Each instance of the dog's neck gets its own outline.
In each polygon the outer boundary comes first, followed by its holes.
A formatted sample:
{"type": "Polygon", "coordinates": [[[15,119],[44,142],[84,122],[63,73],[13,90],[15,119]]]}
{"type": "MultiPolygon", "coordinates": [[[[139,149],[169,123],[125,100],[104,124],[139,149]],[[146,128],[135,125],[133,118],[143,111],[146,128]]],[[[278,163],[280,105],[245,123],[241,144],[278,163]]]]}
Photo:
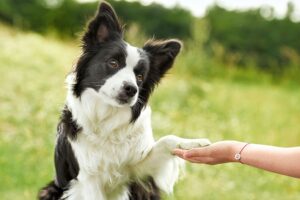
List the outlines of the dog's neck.
{"type": "Polygon", "coordinates": [[[67,78],[67,86],[68,90],[66,102],[68,109],[71,111],[73,120],[81,127],[84,133],[89,134],[107,134],[123,126],[129,126],[130,122],[132,116],[130,107],[118,107],[112,106],[100,100],[98,94],[95,90],[91,88],[87,89],[82,93],[80,97],[76,97],[73,93],[72,86],[74,83],[74,74],[70,74],[67,78]]]}
{"type": "Polygon", "coordinates": [[[115,129],[119,129],[123,126],[127,126],[130,124],[131,116],[131,107],[115,107],[107,104],[99,99],[97,92],[93,89],[86,89],[79,98],[75,96],[70,92],[68,92],[67,101],[67,105],[71,112],[73,118],[83,130],[87,134],[107,134],[114,131],[115,129]]]}

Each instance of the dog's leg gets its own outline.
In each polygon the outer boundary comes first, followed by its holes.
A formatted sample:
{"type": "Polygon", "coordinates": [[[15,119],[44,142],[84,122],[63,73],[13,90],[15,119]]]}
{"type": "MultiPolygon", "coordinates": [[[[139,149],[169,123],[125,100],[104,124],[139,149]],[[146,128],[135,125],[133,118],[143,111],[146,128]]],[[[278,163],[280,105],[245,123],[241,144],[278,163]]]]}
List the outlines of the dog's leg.
{"type": "Polygon", "coordinates": [[[70,182],[70,184],[69,188],[64,194],[62,199],[71,200],[99,200],[99,199],[103,200],[107,200],[107,198],[104,193],[102,187],[101,181],[98,177],[90,176],[86,175],[82,176],[79,173],[78,180],[74,180],[70,182]]]}
{"type": "Polygon", "coordinates": [[[168,193],[172,192],[174,184],[178,178],[180,168],[183,164],[183,160],[172,155],[171,151],[175,148],[189,149],[206,146],[210,144],[210,141],[207,139],[186,139],[182,138],[172,135],[167,136],[163,137],[156,142],[144,161],[143,161],[137,166],[139,176],[147,176],[147,175],[152,177],[159,188],[168,193]]]}

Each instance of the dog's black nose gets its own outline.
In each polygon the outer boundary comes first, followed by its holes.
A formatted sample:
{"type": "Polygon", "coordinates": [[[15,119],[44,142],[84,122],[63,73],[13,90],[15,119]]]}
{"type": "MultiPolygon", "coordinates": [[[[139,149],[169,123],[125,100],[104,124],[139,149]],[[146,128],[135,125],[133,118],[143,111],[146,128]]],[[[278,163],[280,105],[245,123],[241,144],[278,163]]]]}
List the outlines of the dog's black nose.
{"type": "Polygon", "coordinates": [[[137,93],[137,89],[136,86],[133,85],[129,83],[124,83],[124,84],[123,88],[125,92],[128,97],[132,97],[137,93]]]}

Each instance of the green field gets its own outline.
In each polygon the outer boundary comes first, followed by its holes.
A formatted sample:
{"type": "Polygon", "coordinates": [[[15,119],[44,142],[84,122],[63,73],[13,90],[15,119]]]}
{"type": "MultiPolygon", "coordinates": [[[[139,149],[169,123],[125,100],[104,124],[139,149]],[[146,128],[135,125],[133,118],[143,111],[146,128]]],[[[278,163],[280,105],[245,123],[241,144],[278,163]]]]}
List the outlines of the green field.
{"type": "MultiPolygon", "coordinates": [[[[222,69],[220,66],[214,65],[193,48],[186,48],[180,56],[174,68],[155,92],[152,97],[151,102],[153,113],[153,125],[156,138],[171,133],[189,138],[206,137],[214,141],[229,139],[241,140],[253,143],[260,143],[284,146],[295,146],[300,144],[300,86],[296,83],[286,80],[277,81],[270,76],[253,70],[243,70],[235,68],[222,69]]],[[[0,200],[35,199],[37,190],[52,178],[54,173],[52,160],[56,126],[61,109],[64,103],[65,92],[64,79],[79,55],[79,44],[48,38],[35,34],[16,31],[1,25],[0,30],[0,73],[1,77],[0,106],[0,200]]],[[[238,164],[228,164],[220,166],[214,166],[187,164],[185,174],[176,186],[174,195],[164,198],[180,200],[193,199],[218,200],[233,200],[237,199],[250,200],[254,199],[291,200],[300,199],[300,184],[299,180],[266,172],[238,164]]]]}

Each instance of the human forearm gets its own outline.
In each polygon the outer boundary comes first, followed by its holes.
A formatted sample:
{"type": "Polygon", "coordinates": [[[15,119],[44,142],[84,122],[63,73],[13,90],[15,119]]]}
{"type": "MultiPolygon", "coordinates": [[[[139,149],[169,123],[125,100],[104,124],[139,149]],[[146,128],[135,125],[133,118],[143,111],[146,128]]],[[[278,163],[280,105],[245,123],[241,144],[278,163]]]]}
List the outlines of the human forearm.
{"type": "MultiPolygon", "coordinates": [[[[241,155],[241,162],[248,165],[269,171],[293,177],[300,178],[300,147],[294,147],[286,148],[263,145],[255,144],[249,144],[243,151],[241,155]]],[[[234,154],[240,152],[241,148],[245,143],[238,142],[234,143],[232,149],[231,161],[235,161],[234,154]]]]}
{"type": "Polygon", "coordinates": [[[172,152],[176,155],[184,159],[194,163],[200,163],[213,165],[231,162],[239,162],[235,158],[235,154],[241,152],[241,157],[240,162],[244,163],[244,164],[262,169],[273,172],[293,177],[300,178],[300,147],[294,147],[286,148],[255,144],[249,144],[242,150],[246,143],[237,141],[220,141],[206,147],[197,148],[189,150],[176,149],[172,152]]]}

